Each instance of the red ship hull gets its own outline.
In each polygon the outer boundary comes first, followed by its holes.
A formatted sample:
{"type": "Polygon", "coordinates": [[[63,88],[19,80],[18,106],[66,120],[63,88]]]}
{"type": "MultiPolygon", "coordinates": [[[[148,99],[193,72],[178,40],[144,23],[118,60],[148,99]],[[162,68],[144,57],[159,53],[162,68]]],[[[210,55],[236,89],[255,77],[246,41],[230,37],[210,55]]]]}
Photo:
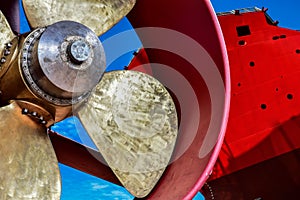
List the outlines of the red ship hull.
{"type": "Polygon", "coordinates": [[[299,52],[300,44],[300,32],[283,28],[273,25],[264,11],[255,11],[246,13],[223,15],[218,16],[227,47],[228,55],[230,64],[232,88],[230,116],[223,146],[219,156],[218,163],[215,168],[212,179],[222,176],[293,150],[300,147],[300,139],[299,135],[300,131],[299,121],[300,107],[300,90],[298,89],[300,68],[300,56],[299,52]]]}
{"type": "Polygon", "coordinates": [[[299,76],[300,68],[300,32],[279,27],[267,14],[265,10],[256,9],[242,14],[243,10],[226,13],[218,16],[227,47],[228,55],[230,64],[232,88],[230,116],[223,145],[221,150],[211,178],[203,191],[207,199],[292,199],[299,197],[300,179],[299,173],[300,167],[300,156],[299,152],[300,142],[300,126],[299,122],[300,104],[299,76]]]}

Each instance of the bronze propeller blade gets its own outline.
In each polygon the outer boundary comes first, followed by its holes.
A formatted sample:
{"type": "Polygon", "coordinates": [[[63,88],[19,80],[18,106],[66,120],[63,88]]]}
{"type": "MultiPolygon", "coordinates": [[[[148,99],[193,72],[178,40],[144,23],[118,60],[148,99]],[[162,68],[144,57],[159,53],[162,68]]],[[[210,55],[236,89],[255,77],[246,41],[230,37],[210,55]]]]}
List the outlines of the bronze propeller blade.
{"type": "Polygon", "coordinates": [[[58,166],[58,162],[50,140],[46,132],[46,128],[36,123],[27,116],[22,114],[22,110],[15,101],[13,103],[7,106],[0,108],[0,174],[0,199],[11,200],[53,199],[59,199],[60,197],[61,185],[60,174],[58,166]]]}
{"type": "Polygon", "coordinates": [[[165,88],[154,78],[143,73],[132,71],[114,71],[105,74],[88,101],[87,105],[78,113],[79,117],[87,131],[110,167],[128,191],[137,197],[144,197],[149,194],[160,178],[168,164],[170,160],[177,137],[177,116],[175,106],[171,97],[165,88]]]}
{"type": "Polygon", "coordinates": [[[5,49],[5,45],[9,43],[14,37],[16,37],[11,29],[11,28],[5,17],[1,11],[0,9],[0,54],[1,56],[4,52],[2,51],[5,49]]]}
{"type": "Polygon", "coordinates": [[[78,22],[87,26],[95,32],[98,36],[104,33],[125,16],[131,10],[135,3],[135,0],[23,0],[23,4],[26,15],[30,24],[32,28],[40,27],[50,25],[56,22],[64,20],[69,20],[78,22]]]}

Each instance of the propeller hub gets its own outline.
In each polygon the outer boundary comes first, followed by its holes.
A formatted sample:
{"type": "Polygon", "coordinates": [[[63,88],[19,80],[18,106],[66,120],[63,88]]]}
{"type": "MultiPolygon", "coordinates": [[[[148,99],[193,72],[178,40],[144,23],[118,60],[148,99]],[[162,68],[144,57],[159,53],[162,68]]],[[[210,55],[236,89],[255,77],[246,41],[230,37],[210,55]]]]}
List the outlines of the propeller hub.
{"type": "Polygon", "coordinates": [[[57,105],[67,105],[74,104],[80,101],[84,98],[88,96],[89,92],[95,87],[100,80],[106,68],[104,49],[97,35],[87,27],[79,23],[71,21],[61,21],[44,28],[37,29],[28,35],[24,42],[21,67],[27,83],[33,92],[42,98],[47,100],[57,105]]]}

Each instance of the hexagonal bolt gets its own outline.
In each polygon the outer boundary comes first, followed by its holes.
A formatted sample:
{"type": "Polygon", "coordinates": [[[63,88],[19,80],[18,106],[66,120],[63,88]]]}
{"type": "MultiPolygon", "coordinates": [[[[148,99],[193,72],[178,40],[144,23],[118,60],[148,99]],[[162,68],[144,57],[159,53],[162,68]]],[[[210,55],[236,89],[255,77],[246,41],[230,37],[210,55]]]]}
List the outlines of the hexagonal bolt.
{"type": "Polygon", "coordinates": [[[7,56],[11,53],[10,50],[6,49],[4,52],[4,56],[7,56]]]}
{"type": "Polygon", "coordinates": [[[68,53],[71,58],[71,62],[72,61],[77,64],[80,64],[85,61],[89,58],[91,49],[90,48],[88,44],[85,41],[81,40],[77,40],[70,44],[69,48],[68,53]]]}
{"type": "Polygon", "coordinates": [[[12,47],[12,43],[10,42],[8,43],[5,44],[5,45],[7,49],[10,49],[12,47]]]}
{"type": "Polygon", "coordinates": [[[0,60],[1,64],[4,64],[6,62],[6,58],[4,57],[3,56],[0,60]]]}

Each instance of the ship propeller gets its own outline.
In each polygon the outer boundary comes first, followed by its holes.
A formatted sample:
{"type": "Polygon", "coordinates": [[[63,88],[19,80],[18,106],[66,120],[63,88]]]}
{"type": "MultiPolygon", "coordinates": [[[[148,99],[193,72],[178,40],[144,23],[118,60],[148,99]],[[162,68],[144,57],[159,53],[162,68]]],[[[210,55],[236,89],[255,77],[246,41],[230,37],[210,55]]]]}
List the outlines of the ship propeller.
{"type": "Polygon", "coordinates": [[[177,116],[174,103],[166,88],[157,80],[150,76],[140,72],[123,70],[109,72],[105,72],[105,57],[102,45],[97,36],[103,34],[128,13],[135,4],[135,0],[110,0],[100,1],[92,0],[88,1],[72,0],[23,0],[24,9],[32,31],[18,36],[14,35],[3,14],[0,11],[0,42],[2,55],[0,69],[0,136],[0,199],[60,199],[61,182],[57,159],[49,138],[46,132],[53,124],[73,115],[78,117],[110,168],[128,191],[138,198],[147,196],[156,185],[170,161],[177,137],[177,116]]]}

